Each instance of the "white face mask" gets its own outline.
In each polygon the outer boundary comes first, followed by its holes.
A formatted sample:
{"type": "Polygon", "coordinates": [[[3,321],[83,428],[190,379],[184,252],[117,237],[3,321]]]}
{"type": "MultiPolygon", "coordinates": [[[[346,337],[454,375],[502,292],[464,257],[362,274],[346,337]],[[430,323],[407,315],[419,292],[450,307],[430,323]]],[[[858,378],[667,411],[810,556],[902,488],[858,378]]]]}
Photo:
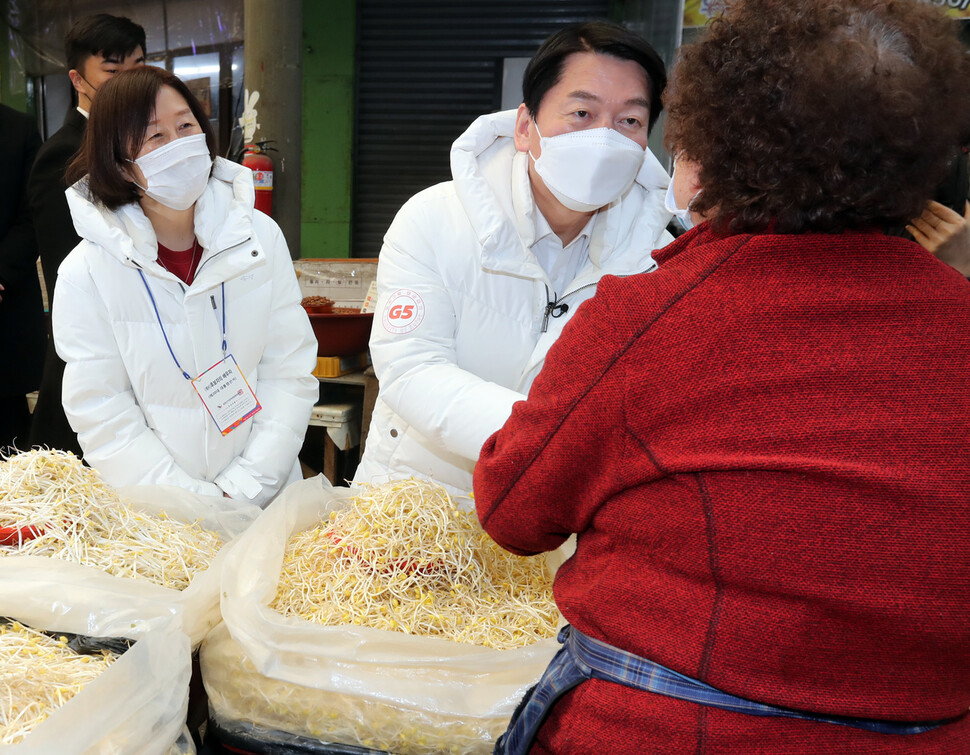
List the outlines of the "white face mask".
{"type": "Polygon", "coordinates": [[[148,186],[138,186],[150,197],[173,210],[186,210],[196,202],[206,187],[213,162],[203,133],[179,138],[133,161],[141,170],[148,186]]]}
{"type": "Polygon", "coordinates": [[[693,203],[700,194],[701,190],[697,192],[688,204],[686,208],[680,208],[677,206],[674,194],[674,176],[676,173],[676,160],[675,158],[671,177],[666,192],[664,203],[665,209],[676,217],[685,230],[689,230],[695,225],[691,216],[690,208],[693,203]]]}
{"type": "Polygon", "coordinates": [[[626,192],[632,184],[644,161],[645,151],[640,145],[614,130],[606,127],[568,132],[551,137],[543,137],[535,125],[540,137],[541,154],[538,159],[533,156],[536,171],[555,198],[568,209],[579,212],[593,212],[609,204],[626,192]]]}

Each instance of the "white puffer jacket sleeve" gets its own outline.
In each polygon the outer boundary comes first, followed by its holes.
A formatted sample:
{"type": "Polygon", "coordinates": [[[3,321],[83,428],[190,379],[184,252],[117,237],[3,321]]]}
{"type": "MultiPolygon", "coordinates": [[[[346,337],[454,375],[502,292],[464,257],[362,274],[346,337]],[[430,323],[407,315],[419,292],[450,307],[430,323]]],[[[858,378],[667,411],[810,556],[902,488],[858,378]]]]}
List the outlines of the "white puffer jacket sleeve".
{"type": "MultiPolygon", "coordinates": [[[[403,206],[386,234],[378,271],[378,301],[370,343],[372,361],[381,386],[380,399],[428,440],[451,453],[475,461],[486,439],[501,427],[510,414],[513,403],[526,397],[522,394],[486,380],[457,366],[455,335],[458,315],[454,298],[443,281],[440,272],[446,265],[436,257],[459,243],[454,229],[448,227],[432,192],[419,193],[403,206]],[[421,321],[414,330],[404,334],[391,332],[385,326],[383,315],[399,291],[412,291],[419,297],[424,309],[421,321]]],[[[502,349],[500,344],[480,344],[486,350],[502,349]]]]}

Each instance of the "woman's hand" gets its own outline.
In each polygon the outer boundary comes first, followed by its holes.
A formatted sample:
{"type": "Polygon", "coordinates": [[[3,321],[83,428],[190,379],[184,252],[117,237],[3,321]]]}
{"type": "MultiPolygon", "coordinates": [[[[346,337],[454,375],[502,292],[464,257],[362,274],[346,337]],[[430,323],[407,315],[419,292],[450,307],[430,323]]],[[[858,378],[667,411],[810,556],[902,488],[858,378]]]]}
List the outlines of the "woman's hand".
{"type": "Polygon", "coordinates": [[[906,228],[920,245],[943,262],[955,268],[965,276],[970,277],[970,202],[966,203],[964,216],[935,201],[930,201],[920,216],[912,221],[906,228]]]}

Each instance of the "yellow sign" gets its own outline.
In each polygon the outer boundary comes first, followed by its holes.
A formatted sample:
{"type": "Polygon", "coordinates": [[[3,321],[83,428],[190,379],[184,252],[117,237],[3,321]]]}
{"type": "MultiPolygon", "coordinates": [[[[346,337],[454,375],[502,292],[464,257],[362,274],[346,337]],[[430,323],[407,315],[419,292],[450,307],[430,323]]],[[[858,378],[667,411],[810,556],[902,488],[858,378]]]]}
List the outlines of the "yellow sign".
{"type": "Polygon", "coordinates": [[[683,23],[684,27],[692,27],[705,26],[711,15],[709,0],[685,0],[684,13],[684,19],[683,23]]]}
{"type": "Polygon", "coordinates": [[[970,18],[970,0],[921,0],[923,1],[944,8],[949,15],[956,18],[970,18]]]}

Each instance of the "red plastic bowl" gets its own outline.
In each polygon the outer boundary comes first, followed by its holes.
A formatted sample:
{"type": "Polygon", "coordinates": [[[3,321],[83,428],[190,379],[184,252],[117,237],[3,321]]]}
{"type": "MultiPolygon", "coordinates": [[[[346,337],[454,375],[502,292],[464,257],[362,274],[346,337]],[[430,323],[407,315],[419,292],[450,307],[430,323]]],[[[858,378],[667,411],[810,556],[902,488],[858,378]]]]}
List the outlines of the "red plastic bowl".
{"type": "Polygon", "coordinates": [[[4,527],[0,526],[0,545],[15,545],[35,538],[42,534],[44,530],[38,526],[32,526],[28,525],[23,527],[4,527]]]}
{"type": "Polygon", "coordinates": [[[318,342],[318,357],[335,356],[347,356],[363,353],[367,351],[373,317],[373,313],[360,313],[356,311],[343,311],[338,308],[332,313],[307,313],[318,342]]]}

